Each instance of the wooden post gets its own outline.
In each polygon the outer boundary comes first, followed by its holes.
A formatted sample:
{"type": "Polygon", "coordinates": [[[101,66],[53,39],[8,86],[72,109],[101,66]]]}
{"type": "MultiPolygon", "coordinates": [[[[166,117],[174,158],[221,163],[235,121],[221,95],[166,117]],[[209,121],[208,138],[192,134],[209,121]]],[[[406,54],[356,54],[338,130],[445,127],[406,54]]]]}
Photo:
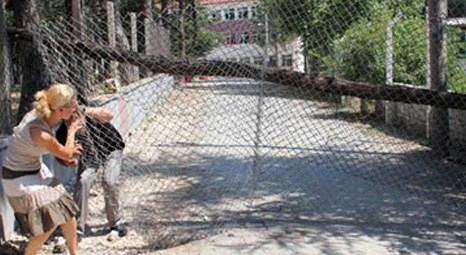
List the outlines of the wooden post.
{"type": "MultiPolygon", "coordinates": [[[[393,75],[394,77],[393,70],[393,28],[398,21],[400,20],[401,16],[400,14],[397,14],[389,23],[386,28],[386,85],[393,85],[393,75]]],[[[398,106],[396,102],[385,101],[385,122],[390,125],[392,125],[396,123],[398,112],[398,106]]]]}
{"type": "MultiPolygon", "coordinates": [[[[131,39],[131,51],[136,52],[138,52],[138,45],[137,26],[137,18],[136,13],[130,13],[130,19],[131,39]]],[[[139,78],[139,67],[135,66],[133,66],[133,71],[134,75],[138,80],[139,78]]]]}
{"type": "MultiPolygon", "coordinates": [[[[143,6],[144,20],[144,51],[146,55],[152,55],[153,41],[153,35],[152,37],[153,31],[152,27],[154,21],[153,17],[152,6],[152,1],[150,0],[144,0],[143,6]]],[[[147,77],[152,76],[152,72],[148,70],[144,70],[144,76],[147,77]]]]}
{"type": "Polygon", "coordinates": [[[179,0],[179,44],[180,56],[182,60],[186,60],[187,56],[186,47],[186,18],[185,20],[186,11],[185,0],[179,0]]]}
{"type": "MultiPolygon", "coordinates": [[[[115,49],[116,47],[116,38],[115,17],[114,6],[113,2],[109,1],[108,1],[106,6],[107,14],[107,29],[108,41],[110,48],[115,49]]],[[[110,64],[111,72],[111,77],[115,78],[119,82],[118,62],[114,61],[113,60],[110,64]]]]}
{"type": "MultiPolygon", "coordinates": [[[[428,44],[428,76],[427,76],[429,88],[436,91],[444,92],[448,91],[447,78],[447,68],[448,64],[447,53],[447,34],[445,22],[448,14],[448,0],[427,0],[427,10],[428,44]]],[[[448,108],[434,107],[428,107],[427,112],[427,136],[436,155],[443,157],[449,156],[448,146],[449,142],[449,119],[448,108]]]]}
{"type": "MultiPolygon", "coordinates": [[[[87,83],[87,76],[85,71],[83,70],[84,62],[81,57],[73,57],[68,60],[72,63],[71,66],[71,72],[70,77],[74,78],[71,82],[76,88],[78,92],[78,98],[81,104],[87,104],[87,90],[88,92],[87,83]]],[[[71,7],[72,22],[73,26],[73,31],[74,35],[77,39],[82,41],[84,38],[84,30],[83,11],[82,7],[81,0],[72,0],[71,7]]]]}
{"type": "Polygon", "coordinates": [[[72,22],[75,29],[75,35],[80,39],[84,38],[83,37],[83,13],[82,9],[81,0],[72,0],[71,8],[71,12],[73,20],[73,22],[72,22]]]}

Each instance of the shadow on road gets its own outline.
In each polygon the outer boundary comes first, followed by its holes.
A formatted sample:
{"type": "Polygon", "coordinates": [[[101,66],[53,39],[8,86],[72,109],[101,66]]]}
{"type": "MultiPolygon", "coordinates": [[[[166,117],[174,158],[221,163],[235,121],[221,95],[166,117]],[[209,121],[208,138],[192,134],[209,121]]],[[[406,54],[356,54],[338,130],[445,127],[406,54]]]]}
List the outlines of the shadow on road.
{"type": "MultiPolygon", "coordinates": [[[[449,249],[464,249],[464,240],[459,233],[466,228],[466,219],[464,215],[465,191],[455,188],[456,178],[448,178],[445,172],[462,171],[454,164],[427,159],[428,152],[414,152],[410,154],[394,155],[397,161],[384,161],[388,155],[371,155],[372,159],[357,156],[347,152],[335,152],[336,149],[308,150],[304,148],[289,148],[288,150],[297,153],[292,156],[260,157],[257,169],[252,169],[254,158],[238,158],[233,155],[214,157],[210,154],[202,154],[203,149],[212,148],[234,151],[234,146],[222,146],[207,144],[192,145],[197,151],[195,160],[176,162],[174,150],[170,154],[169,146],[162,145],[156,149],[165,150],[164,158],[156,162],[143,162],[135,155],[129,155],[126,162],[127,168],[135,171],[126,172],[127,180],[140,179],[150,180],[145,193],[133,211],[138,212],[133,218],[139,230],[147,239],[148,247],[139,247],[140,251],[148,251],[173,247],[223,233],[236,228],[258,229],[267,235],[264,246],[271,242],[280,243],[290,251],[301,244],[304,238],[309,242],[325,242],[326,238],[332,237],[351,242],[360,237],[373,237],[394,249],[402,251],[442,253],[449,249]],[[265,230],[278,227],[283,231],[269,233],[265,230]],[[444,169],[439,174],[435,169],[444,169]],[[417,162],[415,167],[409,162],[417,162]],[[426,159],[420,164],[420,158],[426,159]]],[[[264,154],[269,155],[279,149],[263,147],[264,154]]],[[[253,249],[261,249],[261,244],[256,243],[253,249]]]]}

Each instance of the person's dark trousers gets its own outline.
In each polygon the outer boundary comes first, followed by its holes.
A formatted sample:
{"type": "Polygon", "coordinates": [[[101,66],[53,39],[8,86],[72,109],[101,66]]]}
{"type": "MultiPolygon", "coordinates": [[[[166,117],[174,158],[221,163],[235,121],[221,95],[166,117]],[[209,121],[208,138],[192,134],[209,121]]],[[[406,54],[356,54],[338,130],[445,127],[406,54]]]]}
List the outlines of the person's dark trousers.
{"type": "MultiPolygon", "coordinates": [[[[122,161],[122,150],[118,150],[112,152],[107,159],[102,165],[103,174],[103,184],[105,207],[106,214],[109,226],[111,228],[115,227],[122,223],[121,207],[119,197],[119,176],[121,171],[122,161]]],[[[78,177],[76,183],[74,195],[74,199],[81,209],[78,219],[78,227],[81,231],[85,231],[89,213],[89,196],[92,185],[96,178],[99,166],[86,166],[86,164],[79,165],[78,170],[78,177]]]]}

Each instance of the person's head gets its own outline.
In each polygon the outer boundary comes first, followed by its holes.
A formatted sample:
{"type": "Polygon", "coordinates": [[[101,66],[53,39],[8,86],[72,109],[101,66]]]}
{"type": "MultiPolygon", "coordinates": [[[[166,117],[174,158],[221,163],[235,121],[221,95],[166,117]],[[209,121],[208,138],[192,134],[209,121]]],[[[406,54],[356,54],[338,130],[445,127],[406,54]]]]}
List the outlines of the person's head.
{"type": "Polygon", "coordinates": [[[39,91],[35,95],[35,101],[33,102],[33,106],[37,113],[43,118],[48,119],[52,114],[56,112],[60,118],[65,119],[70,118],[72,114],[76,111],[77,107],[77,95],[76,91],[72,86],[65,84],[54,84],[47,89],[39,91]]]}

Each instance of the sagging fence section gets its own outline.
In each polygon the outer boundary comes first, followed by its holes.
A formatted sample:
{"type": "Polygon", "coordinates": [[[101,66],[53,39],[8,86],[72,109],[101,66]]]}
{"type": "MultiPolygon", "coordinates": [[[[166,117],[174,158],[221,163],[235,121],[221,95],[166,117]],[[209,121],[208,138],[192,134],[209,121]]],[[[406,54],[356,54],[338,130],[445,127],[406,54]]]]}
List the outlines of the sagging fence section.
{"type": "MultiPolygon", "coordinates": [[[[122,186],[128,194],[146,194],[139,203],[159,213],[155,217],[133,207],[129,218],[148,233],[155,248],[175,246],[180,241],[177,234],[185,232],[184,224],[215,218],[210,223],[215,230],[200,230],[191,236],[195,239],[228,226],[229,222],[245,222],[256,217],[272,217],[275,222],[289,221],[292,214],[301,219],[330,216],[332,222],[339,217],[374,224],[423,224],[433,220],[441,227],[426,235],[419,226],[420,238],[428,239],[439,250],[461,250],[458,237],[463,234],[466,179],[462,159],[466,150],[466,68],[465,7],[461,2],[433,1],[349,1],[337,0],[315,1],[260,0],[256,1],[164,1],[158,6],[144,5],[145,11],[132,12],[135,7],[115,5],[114,1],[72,5],[69,15],[52,13],[38,21],[36,16],[25,16],[29,26],[20,28],[14,21],[15,11],[7,20],[2,16],[0,29],[2,45],[0,72],[4,87],[1,91],[3,119],[0,125],[3,134],[10,134],[15,122],[28,110],[34,92],[53,83],[68,83],[77,87],[81,104],[105,105],[114,111],[116,125],[125,136],[128,146],[125,159],[127,171],[122,178],[126,183],[139,180],[141,187],[122,186]],[[278,207],[262,205],[259,198],[263,195],[285,197],[278,207]],[[180,206],[161,203],[169,192],[180,206]],[[440,235],[445,228],[453,231],[445,245],[440,235]],[[161,232],[152,233],[149,227],[159,220],[161,232]],[[440,204],[439,212],[429,213],[432,204],[440,204]],[[354,197],[350,199],[332,195],[349,193],[354,197]],[[399,208],[388,203],[389,199],[403,205],[399,208]],[[331,210],[333,201],[340,210],[331,210]],[[386,210],[397,216],[390,219],[386,210]]],[[[12,231],[12,212],[2,212],[4,230],[12,231]]],[[[401,237],[406,231],[394,227],[401,237]]]]}

